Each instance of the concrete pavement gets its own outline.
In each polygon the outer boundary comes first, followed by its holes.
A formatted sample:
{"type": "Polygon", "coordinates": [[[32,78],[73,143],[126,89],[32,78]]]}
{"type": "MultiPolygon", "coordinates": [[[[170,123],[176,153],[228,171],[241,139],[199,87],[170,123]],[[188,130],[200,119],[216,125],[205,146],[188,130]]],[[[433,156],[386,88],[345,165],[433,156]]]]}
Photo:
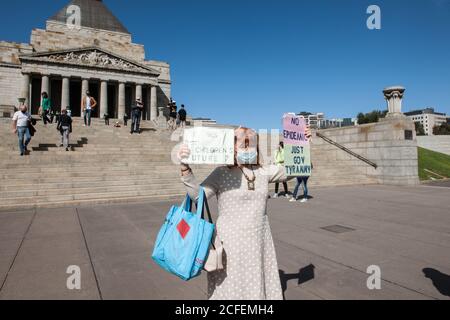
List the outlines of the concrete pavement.
{"type": "MultiPolygon", "coordinates": [[[[281,277],[286,299],[450,299],[450,189],[448,185],[433,186],[425,185],[416,187],[366,186],[311,189],[312,198],[307,204],[291,203],[282,198],[269,201],[269,214],[276,247],[281,277]],[[366,284],[368,276],[367,269],[371,264],[381,268],[381,290],[369,290],[366,284]]],[[[150,257],[154,240],[166,213],[172,203],[141,203],[120,205],[30,210],[0,213],[0,299],[175,299],[186,300],[206,298],[206,279],[205,275],[186,283],[166,273],[153,263],[150,257]],[[68,290],[66,284],[68,278],[67,269],[71,264],[81,268],[81,290],[68,290]]],[[[211,209],[216,213],[216,206],[214,202],[211,209]]]]}

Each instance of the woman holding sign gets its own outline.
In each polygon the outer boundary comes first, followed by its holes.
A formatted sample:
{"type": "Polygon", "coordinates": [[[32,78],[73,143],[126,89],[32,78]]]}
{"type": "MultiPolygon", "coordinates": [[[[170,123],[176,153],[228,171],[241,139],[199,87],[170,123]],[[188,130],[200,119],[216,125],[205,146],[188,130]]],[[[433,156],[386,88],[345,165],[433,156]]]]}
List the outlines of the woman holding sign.
{"type": "MultiPolygon", "coordinates": [[[[283,182],[288,180],[284,166],[270,165],[264,166],[260,161],[258,136],[255,131],[245,128],[240,128],[235,131],[235,164],[231,166],[225,166],[215,169],[212,173],[201,185],[204,189],[208,198],[216,196],[218,200],[219,216],[217,223],[217,237],[222,241],[224,250],[224,269],[208,273],[208,297],[212,300],[282,300],[283,296],[275,250],[267,213],[267,202],[269,191],[269,183],[283,182]]],[[[181,167],[182,181],[192,199],[198,199],[200,185],[197,181],[190,167],[182,162],[181,167]]],[[[182,146],[177,156],[181,162],[189,157],[191,152],[187,146],[182,146]]]]}

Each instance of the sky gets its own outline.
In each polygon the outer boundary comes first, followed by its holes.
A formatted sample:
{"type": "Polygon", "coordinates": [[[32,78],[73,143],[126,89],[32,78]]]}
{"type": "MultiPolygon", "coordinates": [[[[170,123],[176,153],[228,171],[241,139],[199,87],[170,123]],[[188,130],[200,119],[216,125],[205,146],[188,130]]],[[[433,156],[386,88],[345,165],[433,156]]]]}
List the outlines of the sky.
{"type": "MultiPolygon", "coordinates": [[[[246,126],[258,129],[280,128],[282,115],[287,112],[324,112],[327,118],[356,117],[357,113],[387,109],[382,91],[386,86],[401,85],[406,88],[402,111],[428,107],[450,114],[450,0],[313,0],[282,0],[276,1],[256,0],[104,0],[106,4],[133,35],[133,43],[145,44],[147,59],[170,62],[173,83],[172,95],[179,104],[184,103],[190,115],[215,119],[220,123],[246,126]],[[366,12],[369,5],[378,5],[381,10],[381,30],[368,30],[366,22],[370,15],[366,12]]],[[[0,16],[0,40],[29,42],[32,28],[45,28],[45,21],[63,7],[69,1],[61,0],[3,1],[0,16]]]]}

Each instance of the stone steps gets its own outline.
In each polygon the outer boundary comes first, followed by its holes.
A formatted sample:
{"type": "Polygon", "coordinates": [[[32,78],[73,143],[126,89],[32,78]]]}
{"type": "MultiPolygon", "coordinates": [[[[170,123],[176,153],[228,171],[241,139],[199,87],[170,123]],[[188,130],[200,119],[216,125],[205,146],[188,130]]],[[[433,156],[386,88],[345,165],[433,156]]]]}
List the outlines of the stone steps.
{"type": "MultiPolygon", "coordinates": [[[[115,203],[137,201],[181,199],[186,192],[180,178],[179,167],[171,162],[171,153],[177,142],[170,140],[170,132],[162,132],[144,131],[142,135],[130,135],[127,128],[116,129],[105,127],[100,121],[89,128],[82,127],[80,121],[74,121],[74,132],[71,137],[72,144],[76,145],[71,153],[56,147],[60,140],[60,136],[53,125],[45,129],[41,124],[37,124],[38,132],[30,144],[30,155],[23,157],[18,156],[17,137],[11,134],[8,123],[0,123],[0,134],[3,138],[0,147],[0,211],[15,209],[115,203]]],[[[367,166],[332,146],[321,143],[312,147],[314,169],[313,175],[310,180],[310,186],[333,186],[376,183],[375,179],[366,175],[367,166]]],[[[214,166],[193,166],[194,173],[200,183],[213,171],[214,166]]],[[[291,192],[295,184],[294,180],[289,183],[291,192]]],[[[272,192],[275,185],[270,185],[272,192]]]]}

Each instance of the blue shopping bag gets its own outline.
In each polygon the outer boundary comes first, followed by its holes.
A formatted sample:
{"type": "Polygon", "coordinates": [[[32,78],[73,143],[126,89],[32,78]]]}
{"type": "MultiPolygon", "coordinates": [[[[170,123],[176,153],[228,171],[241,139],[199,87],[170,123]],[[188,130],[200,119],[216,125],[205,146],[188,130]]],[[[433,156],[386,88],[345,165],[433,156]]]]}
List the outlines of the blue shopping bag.
{"type": "Polygon", "coordinates": [[[156,240],[152,258],[157,264],[167,271],[186,281],[198,276],[203,268],[207,258],[215,227],[212,221],[204,189],[201,187],[196,213],[191,212],[192,206],[192,201],[188,194],[181,207],[173,206],[170,210],[156,240]],[[204,220],[204,210],[206,206],[209,218],[209,222],[204,220]]]}

